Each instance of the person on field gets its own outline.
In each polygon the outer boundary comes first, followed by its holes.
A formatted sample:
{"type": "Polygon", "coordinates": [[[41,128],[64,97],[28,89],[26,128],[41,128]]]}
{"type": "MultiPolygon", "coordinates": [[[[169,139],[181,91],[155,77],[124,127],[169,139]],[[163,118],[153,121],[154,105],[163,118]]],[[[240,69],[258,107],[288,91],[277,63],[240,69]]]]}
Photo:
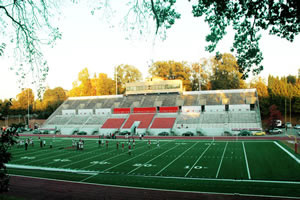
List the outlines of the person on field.
{"type": "Polygon", "coordinates": [[[160,145],[159,140],[157,140],[157,146],[159,149],[160,145]]]}
{"type": "Polygon", "coordinates": [[[151,140],[148,140],[148,147],[150,150],[151,146],[151,140]]]}
{"type": "Polygon", "coordinates": [[[122,152],[124,152],[124,143],[122,141],[122,152]]]}
{"type": "Polygon", "coordinates": [[[106,149],[108,149],[108,140],[106,140],[106,149]]]}
{"type": "Polygon", "coordinates": [[[135,141],[133,137],[132,146],[133,150],[135,147],[135,141]]]}
{"type": "Polygon", "coordinates": [[[43,142],[40,138],[40,146],[42,149],[43,145],[43,142]]]}
{"type": "Polygon", "coordinates": [[[131,145],[129,143],[128,148],[128,154],[131,155],[131,145]]]}
{"type": "Polygon", "coordinates": [[[117,142],[116,144],[116,148],[118,151],[119,147],[119,142],[117,142]]]}
{"type": "Polygon", "coordinates": [[[43,145],[45,148],[46,144],[46,140],[43,140],[43,145]]]}
{"type": "Polygon", "coordinates": [[[27,152],[28,144],[28,139],[26,139],[25,142],[25,149],[27,152]]]}
{"type": "Polygon", "coordinates": [[[99,139],[98,142],[98,147],[101,147],[101,139],[99,139]]]}
{"type": "Polygon", "coordinates": [[[30,139],[30,144],[33,148],[34,147],[34,143],[32,137],[30,139]]]}

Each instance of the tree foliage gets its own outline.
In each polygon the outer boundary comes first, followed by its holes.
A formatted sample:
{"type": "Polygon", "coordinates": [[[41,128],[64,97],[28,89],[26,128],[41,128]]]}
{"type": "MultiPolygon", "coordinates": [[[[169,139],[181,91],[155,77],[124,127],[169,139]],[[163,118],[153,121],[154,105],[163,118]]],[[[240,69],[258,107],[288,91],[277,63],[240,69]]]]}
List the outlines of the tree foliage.
{"type": "Polygon", "coordinates": [[[41,49],[42,44],[53,45],[57,39],[62,38],[58,28],[52,26],[50,20],[57,8],[55,1],[42,1],[44,0],[36,1],[10,0],[6,1],[0,0],[0,32],[2,45],[0,47],[0,54],[1,56],[6,45],[7,46],[14,47],[15,66],[10,68],[15,70],[21,85],[24,84],[25,77],[31,72],[32,77],[40,90],[43,88],[43,83],[45,80],[48,73],[49,67],[41,49]]]}
{"type": "Polygon", "coordinates": [[[300,31],[300,7],[297,0],[281,1],[273,1],[267,0],[253,1],[249,0],[243,1],[226,0],[222,1],[216,0],[198,0],[197,4],[193,6],[193,15],[196,17],[204,16],[206,21],[209,25],[211,33],[206,37],[206,41],[210,43],[206,48],[207,51],[212,52],[214,51],[219,41],[223,38],[226,33],[226,28],[231,24],[235,33],[232,51],[236,52],[237,61],[240,68],[239,69],[244,75],[246,78],[253,67],[252,73],[257,74],[264,68],[261,64],[263,57],[262,53],[259,47],[259,41],[261,38],[261,30],[269,31],[269,34],[284,38],[292,42],[297,34],[298,35],[300,31]]]}
{"type": "Polygon", "coordinates": [[[125,91],[125,84],[128,83],[132,82],[141,81],[142,79],[142,75],[140,71],[135,67],[131,65],[127,65],[121,64],[122,65],[118,65],[115,69],[115,73],[118,87],[118,94],[123,94],[125,91]]]}
{"type": "Polygon", "coordinates": [[[239,67],[235,57],[233,55],[226,53],[215,56],[212,60],[212,74],[210,78],[211,86],[213,90],[222,89],[234,89],[245,88],[245,83],[242,79],[242,75],[239,71],[239,67]]]}
{"type": "Polygon", "coordinates": [[[191,69],[187,64],[186,62],[166,61],[158,61],[154,63],[153,63],[151,67],[149,69],[149,73],[151,77],[160,77],[166,80],[173,80],[177,79],[183,81],[183,87],[184,87],[186,91],[190,91],[192,89],[190,77],[191,77],[191,69]]]}
{"type": "Polygon", "coordinates": [[[9,128],[9,129],[3,132],[0,137],[0,193],[9,191],[8,190],[9,182],[9,176],[7,173],[7,169],[5,165],[7,163],[11,160],[11,153],[9,152],[9,148],[16,143],[16,136],[17,138],[16,129],[14,128],[9,128]]]}

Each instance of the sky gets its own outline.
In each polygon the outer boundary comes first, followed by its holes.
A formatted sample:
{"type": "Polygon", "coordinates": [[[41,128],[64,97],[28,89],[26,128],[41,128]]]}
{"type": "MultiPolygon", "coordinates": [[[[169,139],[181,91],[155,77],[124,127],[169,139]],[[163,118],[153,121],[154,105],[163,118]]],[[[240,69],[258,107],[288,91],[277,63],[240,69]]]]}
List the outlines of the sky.
{"type": "MultiPolygon", "coordinates": [[[[50,68],[46,83],[50,88],[61,87],[67,90],[72,89],[72,82],[77,80],[78,74],[83,68],[87,67],[91,76],[95,73],[106,73],[109,77],[113,78],[114,67],[120,64],[129,64],[138,68],[142,72],[144,79],[148,74],[149,64],[153,61],[169,60],[193,62],[199,62],[201,58],[207,58],[212,57],[215,53],[209,53],[204,51],[206,44],[205,37],[209,32],[208,26],[203,20],[203,18],[194,18],[191,13],[191,6],[178,0],[177,7],[178,11],[182,14],[181,19],[176,22],[171,29],[167,30],[167,38],[163,41],[156,39],[153,46],[154,34],[146,35],[144,39],[126,39],[127,33],[120,28],[121,26],[116,23],[116,19],[120,20],[117,15],[114,19],[108,19],[104,20],[100,11],[93,15],[91,13],[91,8],[83,2],[75,4],[69,4],[65,5],[63,12],[55,22],[59,27],[62,33],[62,37],[53,48],[47,47],[43,47],[43,51],[50,68]],[[110,20],[115,24],[115,28],[109,28],[110,24],[110,20]]],[[[260,46],[264,59],[262,63],[265,69],[259,75],[267,79],[268,75],[278,76],[297,75],[300,67],[299,55],[300,49],[300,36],[297,36],[293,43],[287,41],[278,37],[268,35],[265,31],[262,35],[260,46]]],[[[15,72],[8,69],[12,61],[12,57],[1,56],[0,59],[0,99],[13,98],[21,91],[16,80],[15,72]]],[[[229,28],[228,33],[218,45],[216,50],[222,53],[229,52],[233,42],[233,37],[234,33],[229,28]]]]}

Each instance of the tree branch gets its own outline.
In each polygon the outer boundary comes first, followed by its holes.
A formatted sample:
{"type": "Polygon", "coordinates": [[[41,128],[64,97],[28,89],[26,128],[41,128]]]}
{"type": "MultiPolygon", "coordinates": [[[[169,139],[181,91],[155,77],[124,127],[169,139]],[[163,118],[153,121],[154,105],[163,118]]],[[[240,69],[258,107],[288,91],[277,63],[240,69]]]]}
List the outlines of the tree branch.
{"type": "Polygon", "coordinates": [[[157,14],[155,9],[153,0],[151,0],[151,8],[155,16],[156,22],[156,33],[157,35],[158,31],[160,25],[159,22],[159,18],[157,14]]]}

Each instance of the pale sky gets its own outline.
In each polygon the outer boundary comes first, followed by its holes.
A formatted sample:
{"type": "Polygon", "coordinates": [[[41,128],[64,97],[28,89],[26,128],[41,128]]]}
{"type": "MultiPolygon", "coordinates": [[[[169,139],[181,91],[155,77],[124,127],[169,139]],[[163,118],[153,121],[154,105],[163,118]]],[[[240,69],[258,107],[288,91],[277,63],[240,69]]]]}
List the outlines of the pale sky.
{"type": "MultiPolygon", "coordinates": [[[[91,15],[90,10],[84,3],[74,4],[70,4],[64,11],[58,22],[58,24],[63,35],[54,48],[44,47],[44,53],[49,64],[50,68],[47,80],[47,85],[51,88],[60,86],[69,91],[72,87],[72,82],[77,80],[78,74],[83,68],[87,67],[91,76],[95,73],[107,73],[109,77],[113,78],[113,70],[116,65],[123,64],[129,64],[138,68],[142,73],[145,78],[148,74],[148,66],[151,61],[168,60],[195,62],[199,62],[201,58],[208,58],[214,55],[204,51],[206,44],[205,37],[209,32],[208,25],[203,22],[203,18],[194,18],[191,13],[191,6],[180,5],[181,1],[178,5],[178,11],[182,14],[181,19],[177,21],[173,27],[167,31],[167,39],[164,41],[156,41],[155,46],[152,45],[154,36],[152,35],[147,36],[148,40],[126,40],[126,33],[121,30],[117,26],[113,29],[108,28],[108,24],[103,21],[99,14],[91,15]]],[[[300,49],[300,36],[297,36],[293,43],[287,41],[264,33],[260,42],[260,47],[263,53],[264,58],[263,63],[264,69],[260,75],[267,78],[269,74],[277,76],[297,75],[300,67],[299,55],[300,49]]],[[[9,98],[15,98],[20,91],[16,79],[15,72],[8,70],[13,58],[4,57],[0,57],[0,99],[9,98]]],[[[231,46],[233,41],[233,33],[228,29],[228,34],[218,45],[217,50],[222,53],[229,52],[231,46]]]]}

